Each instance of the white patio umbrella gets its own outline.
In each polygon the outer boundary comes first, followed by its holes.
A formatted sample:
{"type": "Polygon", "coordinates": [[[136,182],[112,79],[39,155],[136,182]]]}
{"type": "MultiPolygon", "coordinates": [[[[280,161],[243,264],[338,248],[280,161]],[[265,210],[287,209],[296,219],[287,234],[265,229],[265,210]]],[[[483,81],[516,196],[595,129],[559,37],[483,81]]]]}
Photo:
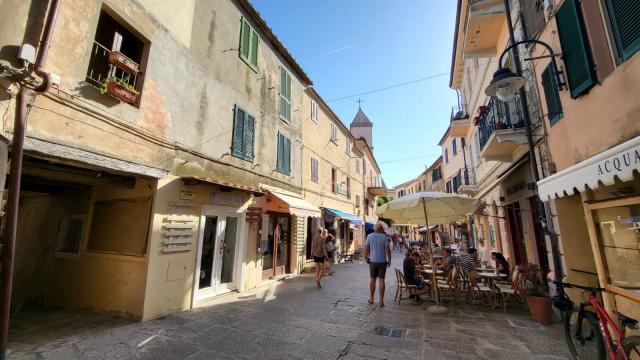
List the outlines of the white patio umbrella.
{"type": "MultiPolygon", "coordinates": [[[[467,214],[474,212],[477,207],[477,200],[466,196],[455,194],[440,192],[420,192],[404,196],[382,205],[376,211],[376,215],[393,220],[395,222],[413,224],[419,225],[424,223],[427,228],[431,225],[444,224],[464,219],[467,214]]],[[[436,288],[437,284],[435,276],[435,266],[433,256],[431,256],[432,278],[432,287],[436,301],[436,305],[429,307],[429,311],[434,312],[447,312],[446,307],[441,306],[439,296],[436,288]]],[[[430,236],[427,236],[430,248],[433,249],[433,241],[430,236]]]]}

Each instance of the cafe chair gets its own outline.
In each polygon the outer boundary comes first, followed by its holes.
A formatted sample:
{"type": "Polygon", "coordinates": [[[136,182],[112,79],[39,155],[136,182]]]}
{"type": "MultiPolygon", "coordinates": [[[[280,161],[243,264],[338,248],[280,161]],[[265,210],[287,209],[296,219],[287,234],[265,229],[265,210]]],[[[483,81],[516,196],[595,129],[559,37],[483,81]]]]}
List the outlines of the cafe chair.
{"type": "Polygon", "coordinates": [[[454,267],[449,273],[445,281],[439,279],[436,285],[438,293],[440,298],[445,297],[449,297],[453,298],[456,303],[459,304],[460,277],[460,271],[458,267],[454,267]]]}
{"type": "Polygon", "coordinates": [[[414,285],[410,285],[406,284],[403,273],[397,268],[394,268],[397,282],[397,286],[396,293],[394,298],[394,302],[398,302],[399,305],[402,300],[410,299],[408,297],[402,298],[403,292],[408,292],[410,296],[413,291],[417,290],[417,287],[414,285]]]}
{"type": "Polygon", "coordinates": [[[472,277],[468,277],[469,282],[469,286],[467,294],[467,302],[473,306],[476,299],[480,297],[484,297],[484,304],[491,305],[494,310],[496,306],[495,297],[492,288],[491,288],[480,281],[476,278],[472,277]]]}

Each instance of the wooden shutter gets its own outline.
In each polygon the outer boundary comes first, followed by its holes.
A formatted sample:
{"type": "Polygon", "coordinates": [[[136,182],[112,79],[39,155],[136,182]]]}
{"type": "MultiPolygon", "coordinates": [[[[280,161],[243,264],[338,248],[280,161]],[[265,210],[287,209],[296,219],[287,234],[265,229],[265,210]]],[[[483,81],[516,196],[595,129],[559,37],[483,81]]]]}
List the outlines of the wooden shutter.
{"type": "Polygon", "coordinates": [[[587,39],[581,12],[577,0],[566,0],[556,13],[556,20],[569,86],[572,98],[576,98],[588,92],[591,87],[596,83],[594,68],[590,50],[587,39]]]}
{"type": "Polygon", "coordinates": [[[251,29],[250,33],[250,37],[249,41],[250,45],[250,50],[249,63],[255,68],[257,68],[258,62],[257,64],[258,48],[258,36],[256,32],[252,29],[251,29]]]}
{"type": "Polygon", "coordinates": [[[254,117],[246,113],[244,118],[243,137],[243,154],[245,159],[249,160],[253,160],[254,156],[254,151],[255,121],[254,117]]]}
{"type": "Polygon", "coordinates": [[[151,209],[151,197],[144,198],[105,200],[94,203],[88,246],[88,249],[112,252],[128,255],[135,255],[140,256],[145,254],[147,241],[151,209]]]}
{"type": "Polygon", "coordinates": [[[623,60],[627,60],[636,52],[640,49],[640,1],[636,0],[607,0],[612,26],[617,45],[622,56],[623,60]]]}
{"type": "Polygon", "coordinates": [[[557,84],[555,75],[553,73],[552,64],[549,64],[543,72],[542,75],[542,84],[545,96],[547,107],[547,114],[551,125],[553,125],[559,121],[563,116],[563,112],[561,102],[559,96],[557,84]]]}
{"type": "Polygon", "coordinates": [[[284,170],[287,175],[289,175],[291,170],[291,142],[289,138],[285,137],[284,138],[284,170]]]}
{"type": "Polygon", "coordinates": [[[232,155],[234,156],[244,158],[243,144],[244,132],[244,127],[245,111],[240,108],[236,106],[233,126],[232,143],[232,155]]]}
{"type": "Polygon", "coordinates": [[[284,138],[282,134],[278,133],[277,154],[277,165],[276,169],[280,172],[284,172],[283,167],[284,161],[283,157],[284,153],[284,138]]]}
{"type": "Polygon", "coordinates": [[[240,47],[240,55],[244,60],[249,61],[250,47],[250,39],[251,29],[246,19],[242,18],[241,24],[240,47]]]}
{"type": "Polygon", "coordinates": [[[291,85],[287,86],[288,75],[286,71],[283,67],[280,67],[280,85],[279,90],[280,94],[279,103],[279,113],[280,117],[288,122],[290,119],[290,103],[289,98],[287,94],[290,92],[290,86],[291,85]]]}

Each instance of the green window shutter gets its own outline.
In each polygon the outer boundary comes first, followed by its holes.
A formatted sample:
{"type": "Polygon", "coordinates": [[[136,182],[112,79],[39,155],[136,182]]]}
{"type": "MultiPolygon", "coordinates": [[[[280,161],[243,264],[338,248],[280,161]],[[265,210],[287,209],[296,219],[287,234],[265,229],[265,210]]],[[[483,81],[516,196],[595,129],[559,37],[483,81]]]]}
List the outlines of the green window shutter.
{"type": "Polygon", "coordinates": [[[244,121],[243,134],[243,149],[244,159],[253,161],[254,157],[254,152],[255,120],[253,116],[246,114],[244,121]]]}
{"type": "Polygon", "coordinates": [[[549,64],[543,72],[542,75],[542,85],[547,105],[547,114],[551,125],[553,125],[559,121],[563,116],[562,106],[559,95],[558,88],[555,75],[553,73],[552,64],[549,64]]]}
{"type": "Polygon", "coordinates": [[[246,114],[242,109],[236,106],[234,120],[233,124],[232,141],[232,147],[231,151],[233,156],[244,158],[243,147],[244,119],[246,114]]]}
{"type": "Polygon", "coordinates": [[[596,82],[595,72],[581,11],[578,4],[578,0],[566,0],[557,12],[555,16],[568,79],[571,97],[576,98],[588,92],[590,88],[594,86],[596,82]]]}
{"type": "Polygon", "coordinates": [[[249,63],[256,69],[258,65],[257,61],[258,51],[258,36],[256,32],[252,29],[250,33],[250,50],[249,63]]]}
{"type": "Polygon", "coordinates": [[[239,53],[241,58],[248,62],[249,60],[250,46],[250,42],[251,28],[246,20],[247,19],[242,18],[241,23],[240,47],[239,53]]]}
{"type": "Polygon", "coordinates": [[[290,121],[291,107],[291,77],[283,67],[280,67],[280,86],[279,90],[280,94],[279,103],[279,114],[282,119],[288,122],[290,121]]]}
{"type": "Polygon", "coordinates": [[[283,172],[283,162],[284,146],[283,135],[279,133],[278,132],[277,149],[277,164],[276,168],[278,172],[283,172]]]}
{"type": "Polygon", "coordinates": [[[291,170],[291,143],[289,138],[284,137],[284,152],[283,157],[284,161],[284,165],[283,169],[286,174],[289,175],[291,170]]]}
{"type": "Polygon", "coordinates": [[[634,0],[607,0],[607,2],[614,34],[617,45],[622,56],[623,60],[627,60],[636,52],[640,49],[640,1],[634,0]]]}

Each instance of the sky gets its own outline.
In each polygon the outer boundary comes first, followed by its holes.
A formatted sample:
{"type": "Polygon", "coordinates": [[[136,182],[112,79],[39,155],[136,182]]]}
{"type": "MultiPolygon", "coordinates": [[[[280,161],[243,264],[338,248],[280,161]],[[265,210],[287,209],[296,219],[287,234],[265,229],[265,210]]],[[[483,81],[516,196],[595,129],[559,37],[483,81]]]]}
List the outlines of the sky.
{"type": "Polygon", "coordinates": [[[261,0],[249,0],[313,81],[314,87],[348,127],[358,109],[358,98],[362,99],[361,108],[374,124],[373,133],[374,153],[387,186],[391,187],[416,177],[442,153],[438,143],[448,125],[452,106],[457,105],[456,92],[448,87],[456,6],[456,1],[452,0],[261,0]],[[426,78],[433,78],[377,92],[341,99],[348,96],[426,78]]]}

